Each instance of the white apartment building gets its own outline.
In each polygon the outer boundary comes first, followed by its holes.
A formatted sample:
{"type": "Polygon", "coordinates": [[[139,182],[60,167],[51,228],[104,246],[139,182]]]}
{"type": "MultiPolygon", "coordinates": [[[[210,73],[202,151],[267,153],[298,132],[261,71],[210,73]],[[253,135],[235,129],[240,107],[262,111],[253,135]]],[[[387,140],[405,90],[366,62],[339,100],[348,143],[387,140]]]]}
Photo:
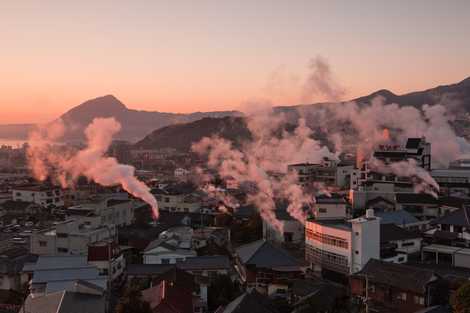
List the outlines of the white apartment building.
{"type": "Polygon", "coordinates": [[[64,206],[64,195],[62,189],[58,187],[45,186],[41,185],[30,185],[28,186],[24,186],[14,187],[12,190],[12,200],[17,201],[30,202],[35,203],[44,207],[51,206],[59,207],[64,206]]]}
{"type": "Polygon", "coordinates": [[[78,220],[70,220],[62,222],[50,229],[33,233],[30,240],[30,250],[32,254],[43,255],[86,255],[88,251],[88,246],[98,242],[112,240],[116,237],[117,231],[115,225],[101,225],[101,218],[94,216],[85,218],[78,220]]]}
{"type": "Polygon", "coordinates": [[[308,220],[305,225],[306,229],[305,250],[306,248],[306,259],[315,271],[321,271],[324,269],[348,275],[360,271],[363,267],[371,258],[380,259],[380,223],[379,218],[375,217],[372,210],[368,210],[366,216],[347,221],[343,220],[308,220]]]}

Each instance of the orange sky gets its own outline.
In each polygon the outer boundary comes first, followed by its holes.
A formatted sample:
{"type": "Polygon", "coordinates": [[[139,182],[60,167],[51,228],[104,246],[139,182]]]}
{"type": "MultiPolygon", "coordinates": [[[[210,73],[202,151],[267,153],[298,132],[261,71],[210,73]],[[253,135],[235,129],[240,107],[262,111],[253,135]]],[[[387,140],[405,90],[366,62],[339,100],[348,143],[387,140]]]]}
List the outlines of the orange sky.
{"type": "MultiPolygon", "coordinates": [[[[0,6],[0,37],[3,43],[0,61],[0,123],[45,122],[88,99],[112,93],[130,108],[178,112],[236,109],[252,99],[265,99],[275,104],[299,104],[302,84],[308,73],[307,66],[312,57],[320,55],[327,59],[337,80],[347,91],[345,98],[352,98],[384,88],[400,93],[428,88],[441,84],[454,83],[470,76],[470,34],[470,1],[456,0],[449,3],[434,1],[361,1],[359,6],[351,1],[283,1],[269,0],[224,2],[201,0],[195,7],[193,1],[98,1],[1,1],[0,6]]],[[[324,100],[318,95],[311,102],[324,100]]]]}

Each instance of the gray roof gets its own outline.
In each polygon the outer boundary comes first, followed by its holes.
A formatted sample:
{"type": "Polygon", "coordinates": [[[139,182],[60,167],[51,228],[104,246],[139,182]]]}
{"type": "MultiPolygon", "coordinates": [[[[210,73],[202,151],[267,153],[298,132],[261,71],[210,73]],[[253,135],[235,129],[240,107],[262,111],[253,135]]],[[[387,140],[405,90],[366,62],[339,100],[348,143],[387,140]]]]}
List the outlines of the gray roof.
{"type": "Polygon", "coordinates": [[[258,267],[263,267],[267,268],[276,267],[296,267],[301,265],[296,259],[291,256],[284,250],[280,248],[274,246],[270,243],[264,240],[259,240],[254,242],[241,246],[236,249],[237,254],[242,262],[246,265],[254,265],[258,267]]]}
{"type": "Polygon", "coordinates": [[[86,281],[80,280],[75,280],[57,281],[49,282],[47,283],[45,293],[48,294],[55,292],[66,290],[70,291],[73,290],[78,282],[82,285],[86,285],[91,288],[98,290],[103,290],[107,289],[107,281],[105,277],[100,277],[93,279],[87,279],[86,281]]]}
{"type": "Polygon", "coordinates": [[[98,269],[94,266],[89,266],[88,268],[72,269],[60,269],[44,270],[40,270],[34,271],[32,283],[39,283],[59,281],[79,280],[86,280],[95,279],[99,277],[98,269]]]}
{"type": "Polygon", "coordinates": [[[184,270],[203,270],[230,269],[230,259],[226,256],[216,255],[214,256],[202,256],[186,258],[186,260],[177,263],[178,267],[184,270]]]}
{"type": "Polygon", "coordinates": [[[394,224],[381,224],[380,227],[380,241],[383,243],[393,241],[398,241],[412,239],[421,238],[421,236],[416,233],[409,231],[398,226],[394,224]]]}
{"type": "Polygon", "coordinates": [[[427,284],[435,280],[437,277],[432,270],[422,268],[418,267],[381,261],[371,258],[361,271],[353,276],[360,277],[368,277],[370,283],[380,283],[386,285],[395,287],[402,290],[408,290],[420,294],[424,293],[426,288],[427,284]]]}
{"type": "Polygon", "coordinates": [[[89,266],[87,260],[87,256],[40,256],[35,264],[25,264],[25,271],[60,269],[85,268],[89,266]]]}
{"type": "Polygon", "coordinates": [[[150,274],[155,275],[159,275],[164,273],[174,268],[175,266],[176,265],[164,264],[128,264],[126,267],[127,274],[130,275],[148,275],[150,274]]]}
{"type": "Polygon", "coordinates": [[[105,313],[105,300],[103,296],[92,295],[67,291],[62,291],[46,295],[45,296],[35,297],[28,296],[24,304],[24,307],[19,311],[27,313],[105,313]]]}
{"type": "Polygon", "coordinates": [[[431,224],[439,224],[452,225],[457,226],[470,227],[470,207],[465,207],[452,212],[446,215],[431,222],[431,224]]]}
{"type": "Polygon", "coordinates": [[[389,224],[404,225],[411,224],[419,222],[419,220],[414,216],[412,214],[405,210],[396,210],[398,211],[384,212],[376,212],[375,215],[380,218],[380,223],[383,224],[389,224]]]}
{"type": "Polygon", "coordinates": [[[269,301],[267,297],[260,294],[254,289],[252,291],[248,291],[244,293],[234,300],[228,304],[222,312],[225,313],[248,313],[246,312],[255,313],[276,313],[277,311],[269,301]]]}

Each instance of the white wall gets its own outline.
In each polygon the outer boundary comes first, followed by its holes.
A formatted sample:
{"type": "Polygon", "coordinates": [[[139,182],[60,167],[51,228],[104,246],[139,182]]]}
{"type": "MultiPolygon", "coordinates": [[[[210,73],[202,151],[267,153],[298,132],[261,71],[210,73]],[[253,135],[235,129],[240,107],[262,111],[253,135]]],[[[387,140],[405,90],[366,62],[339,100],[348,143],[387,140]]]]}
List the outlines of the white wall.
{"type": "Polygon", "coordinates": [[[352,265],[351,272],[354,273],[361,270],[364,266],[371,258],[380,259],[380,222],[378,218],[367,219],[363,217],[351,220],[352,226],[352,265]]]}

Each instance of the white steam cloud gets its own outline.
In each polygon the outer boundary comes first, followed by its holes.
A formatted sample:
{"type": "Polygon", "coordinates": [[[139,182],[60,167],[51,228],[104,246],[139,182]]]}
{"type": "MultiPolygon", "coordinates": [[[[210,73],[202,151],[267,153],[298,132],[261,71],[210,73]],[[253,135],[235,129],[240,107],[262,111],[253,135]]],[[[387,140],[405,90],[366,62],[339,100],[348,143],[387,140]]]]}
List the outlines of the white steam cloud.
{"type": "Polygon", "coordinates": [[[121,125],[113,118],[95,118],[85,131],[87,145],[84,149],[77,151],[65,150],[58,146],[66,128],[62,122],[56,122],[47,127],[31,133],[29,138],[28,163],[33,175],[40,180],[51,178],[57,181],[65,188],[73,185],[80,176],[84,176],[103,186],[110,186],[121,185],[123,189],[132,195],[143,200],[151,206],[154,217],[158,218],[159,213],[157,201],[150,192],[149,187],[135,177],[135,168],[129,165],[119,164],[115,158],[104,156],[112,142],[113,136],[121,129],[121,125]]]}

